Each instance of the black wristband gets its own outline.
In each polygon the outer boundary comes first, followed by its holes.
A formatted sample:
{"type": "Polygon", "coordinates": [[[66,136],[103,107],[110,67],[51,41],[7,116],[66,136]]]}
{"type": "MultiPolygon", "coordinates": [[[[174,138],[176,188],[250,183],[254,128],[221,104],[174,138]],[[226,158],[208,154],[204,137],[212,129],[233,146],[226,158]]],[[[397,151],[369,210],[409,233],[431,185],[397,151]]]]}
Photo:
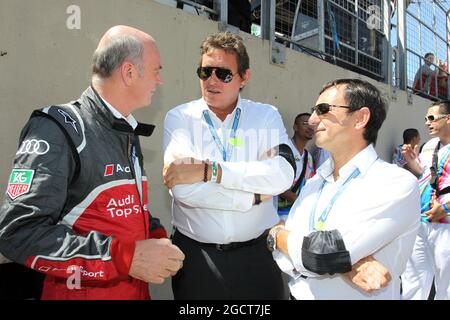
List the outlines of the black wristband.
{"type": "Polygon", "coordinates": [[[209,166],[207,162],[205,162],[204,165],[204,177],[203,181],[206,182],[207,182],[208,174],[208,168],[209,166]]]}
{"type": "Polygon", "coordinates": [[[261,195],[256,193],[255,194],[255,205],[259,205],[262,201],[261,200],[261,195]]]}

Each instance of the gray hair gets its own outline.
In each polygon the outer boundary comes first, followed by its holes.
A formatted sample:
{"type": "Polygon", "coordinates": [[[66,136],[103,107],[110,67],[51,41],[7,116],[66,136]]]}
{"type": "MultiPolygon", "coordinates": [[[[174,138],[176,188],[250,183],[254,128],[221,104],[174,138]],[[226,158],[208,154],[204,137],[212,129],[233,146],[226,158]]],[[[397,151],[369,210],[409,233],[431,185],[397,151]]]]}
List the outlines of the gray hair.
{"type": "Polygon", "coordinates": [[[109,78],[116,68],[117,68],[126,60],[130,60],[135,65],[136,65],[140,73],[143,71],[143,63],[142,56],[144,49],[143,43],[133,36],[131,35],[123,35],[113,38],[105,47],[97,48],[93,55],[93,63],[92,70],[94,75],[102,79],[109,78]]]}

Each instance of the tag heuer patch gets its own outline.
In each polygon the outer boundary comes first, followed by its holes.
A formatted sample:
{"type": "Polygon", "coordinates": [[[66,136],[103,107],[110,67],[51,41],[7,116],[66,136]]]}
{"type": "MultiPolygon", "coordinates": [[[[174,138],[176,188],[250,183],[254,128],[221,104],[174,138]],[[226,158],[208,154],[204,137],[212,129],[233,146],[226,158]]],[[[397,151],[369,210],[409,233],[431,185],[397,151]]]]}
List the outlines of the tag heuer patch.
{"type": "Polygon", "coordinates": [[[20,196],[29,192],[32,182],[34,174],[34,170],[20,169],[13,169],[11,173],[10,179],[7,188],[7,193],[12,200],[13,200],[20,196]]]}

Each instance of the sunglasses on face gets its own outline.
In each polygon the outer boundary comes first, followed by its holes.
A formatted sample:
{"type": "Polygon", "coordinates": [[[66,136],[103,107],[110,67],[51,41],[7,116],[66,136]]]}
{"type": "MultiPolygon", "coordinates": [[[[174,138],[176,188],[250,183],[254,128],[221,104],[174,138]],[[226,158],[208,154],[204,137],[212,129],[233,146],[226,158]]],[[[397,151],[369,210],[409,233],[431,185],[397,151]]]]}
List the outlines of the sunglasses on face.
{"type": "Polygon", "coordinates": [[[200,79],[205,81],[211,77],[213,71],[214,71],[217,78],[221,81],[225,83],[227,83],[231,82],[233,78],[233,74],[231,70],[225,68],[217,67],[198,67],[197,70],[197,74],[200,79]]]}
{"type": "Polygon", "coordinates": [[[350,106],[342,106],[334,105],[326,103],[321,103],[311,108],[311,113],[317,112],[317,115],[322,115],[328,113],[331,109],[332,108],[350,108],[350,106]]]}
{"type": "Polygon", "coordinates": [[[449,115],[429,115],[425,117],[425,122],[429,121],[430,122],[434,122],[444,118],[448,116],[449,115]]]}

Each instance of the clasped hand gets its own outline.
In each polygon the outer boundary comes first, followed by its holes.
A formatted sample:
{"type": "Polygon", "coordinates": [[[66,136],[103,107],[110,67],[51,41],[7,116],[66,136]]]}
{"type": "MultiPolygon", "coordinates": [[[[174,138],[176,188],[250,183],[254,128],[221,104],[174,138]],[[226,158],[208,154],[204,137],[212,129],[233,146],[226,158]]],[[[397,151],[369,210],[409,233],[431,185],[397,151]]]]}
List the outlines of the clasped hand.
{"type": "Polygon", "coordinates": [[[163,283],[165,278],[175,275],[180,268],[182,268],[185,256],[181,250],[176,246],[172,244],[170,240],[166,238],[160,239],[150,239],[137,241],[131,266],[129,271],[129,275],[145,282],[149,282],[159,284],[163,283]]]}
{"type": "Polygon", "coordinates": [[[352,271],[343,274],[344,279],[348,280],[359,288],[368,293],[370,293],[376,290],[386,287],[391,280],[391,276],[388,270],[380,263],[373,258],[373,256],[369,256],[360,260],[352,266],[352,271]]]}

